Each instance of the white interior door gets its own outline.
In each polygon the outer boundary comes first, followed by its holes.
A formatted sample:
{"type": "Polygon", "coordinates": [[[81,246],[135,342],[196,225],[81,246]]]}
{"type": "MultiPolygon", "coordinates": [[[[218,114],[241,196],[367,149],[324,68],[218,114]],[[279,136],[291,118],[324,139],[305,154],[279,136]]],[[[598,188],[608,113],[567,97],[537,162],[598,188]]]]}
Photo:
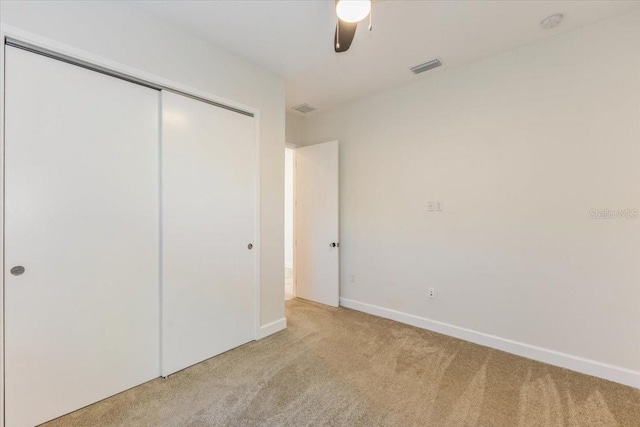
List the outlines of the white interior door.
{"type": "Polygon", "coordinates": [[[339,179],[338,142],[334,141],[296,149],[296,175],[295,179],[296,203],[295,225],[296,253],[295,260],[296,296],[305,299],[337,307],[339,303],[339,179]]]}
{"type": "Polygon", "coordinates": [[[6,50],[5,247],[5,418],[7,427],[34,426],[159,376],[159,327],[158,164],[159,92],[56,60],[8,46],[6,50]],[[24,274],[12,275],[11,268],[24,266],[24,274]]]}
{"type": "Polygon", "coordinates": [[[256,337],[255,300],[256,249],[248,246],[256,244],[256,147],[254,118],[187,97],[163,91],[162,166],[163,207],[162,230],[162,291],[163,335],[162,371],[165,376],[252,340],[256,337]]]}

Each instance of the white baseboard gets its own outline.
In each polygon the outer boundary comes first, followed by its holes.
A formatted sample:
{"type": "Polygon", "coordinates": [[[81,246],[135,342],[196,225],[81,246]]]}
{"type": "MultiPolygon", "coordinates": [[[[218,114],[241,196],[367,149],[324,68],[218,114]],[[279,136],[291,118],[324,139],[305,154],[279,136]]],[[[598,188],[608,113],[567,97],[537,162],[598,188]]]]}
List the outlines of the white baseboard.
{"type": "Polygon", "coordinates": [[[344,298],[339,298],[341,306],[436,332],[527,358],[568,369],[640,389],[640,372],[596,361],[555,351],[495,336],[406,313],[344,298]]]}
{"type": "Polygon", "coordinates": [[[283,318],[259,327],[257,334],[256,339],[259,340],[282,330],[286,329],[287,325],[286,318],[283,318]]]}

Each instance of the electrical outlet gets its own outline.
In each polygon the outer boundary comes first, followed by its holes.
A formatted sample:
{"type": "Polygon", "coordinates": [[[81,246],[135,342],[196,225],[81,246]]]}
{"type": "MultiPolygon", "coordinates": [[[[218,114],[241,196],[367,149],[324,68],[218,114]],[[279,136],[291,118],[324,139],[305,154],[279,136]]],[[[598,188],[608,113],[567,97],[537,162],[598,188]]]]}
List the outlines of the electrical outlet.
{"type": "Polygon", "coordinates": [[[443,206],[442,201],[436,201],[435,204],[435,211],[439,212],[443,211],[443,206]]]}
{"type": "Polygon", "coordinates": [[[427,211],[430,212],[434,212],[435,210],[435,202],[433,201],[428,201],[427,206],[427,211]]]}
{"type": "Polygon", "coordinates": [[[428,288],[428,297],[431,298],[435,298],[435,289],[433,288],[428,288]]]}
{"type": "Polygon", "coordinates": [[[351,283],[355,283],[356,281],[355,275],[351,274],[353,275],[350,275],[350,281],[351,283]]]}

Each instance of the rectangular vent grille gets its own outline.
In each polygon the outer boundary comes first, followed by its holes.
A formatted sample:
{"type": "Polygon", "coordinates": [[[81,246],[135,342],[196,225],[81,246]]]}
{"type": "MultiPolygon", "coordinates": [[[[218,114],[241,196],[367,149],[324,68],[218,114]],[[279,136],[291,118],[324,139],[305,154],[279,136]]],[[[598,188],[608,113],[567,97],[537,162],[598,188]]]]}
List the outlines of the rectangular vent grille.
{"type": "Polygon", "coordinates": [[[309,105],[305,103],[306,104],[302,104],[292,107],[292,109],[300,112],[304,114],[308,113],[315,110],[315,108],[314,108],[309,105]]]}
{"type": "Polygon", "coordinates": [[[442,65],[441,61],[439,59],[435,59],[430,61],[410,68],[410,69],[414,74],[418,74],[438,67],[442,65]]]}

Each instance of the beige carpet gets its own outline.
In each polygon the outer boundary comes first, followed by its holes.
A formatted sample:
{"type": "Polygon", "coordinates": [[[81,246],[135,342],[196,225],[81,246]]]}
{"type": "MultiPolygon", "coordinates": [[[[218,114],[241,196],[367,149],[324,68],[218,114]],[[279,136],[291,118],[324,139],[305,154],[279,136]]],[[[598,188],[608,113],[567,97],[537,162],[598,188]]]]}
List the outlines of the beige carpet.
{"type": "Polygon", "coordinates": [[[640,390],[579,374],[430,332],[343,308],[333,309],[295,299],[286,302],[289,329],[257,342],[251,343],[199,364],[165,379],[158,379],[51,422],[47,426],[425,426],[640,426],[640,390]]]}

